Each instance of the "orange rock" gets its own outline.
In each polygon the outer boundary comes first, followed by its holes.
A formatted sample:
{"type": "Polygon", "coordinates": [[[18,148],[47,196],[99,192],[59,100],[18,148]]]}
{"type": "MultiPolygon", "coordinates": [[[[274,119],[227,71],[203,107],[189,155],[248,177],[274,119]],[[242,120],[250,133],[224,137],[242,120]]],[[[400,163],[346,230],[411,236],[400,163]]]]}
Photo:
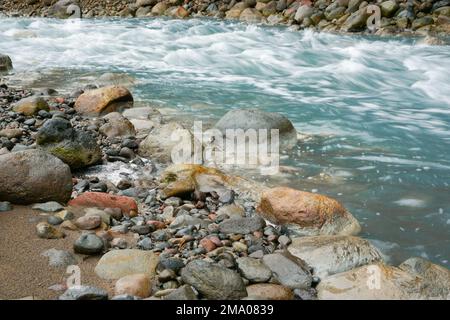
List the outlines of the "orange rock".
{"type": "Polygon", "coordinates": [[[75,110],[79,113],[91,116],[97,116],[106,114],[110,112],[119,111],[119,112],[125,108],[133,107],[133,97],[127,88],[119,86],[108,86],[97,89],[87,91],[79,96],[75,103],[75,110]]]}
{"type": "Polygon", "coordinates": [[[86,207],[109,208],[120,208],[123,213],[127,214],[138,211],[137,203],[133,198],[125,196],[121,196],[98,192],[85,192],[73,200],[69,201],[68,205],[74,207],[86,207]]]}
{"type": "Polygon", "coordinates": [[[261,200],[257,208],[258,212],[269,220],[277,224],[294,223],[304,227],[316,227],[320,228],[328,219],[332,219],[335,216],[344,216],[347,210],[337,201],[322,195],[301,191],[285,187],[278,187],[269,190],[263,193],[261,200]]]}

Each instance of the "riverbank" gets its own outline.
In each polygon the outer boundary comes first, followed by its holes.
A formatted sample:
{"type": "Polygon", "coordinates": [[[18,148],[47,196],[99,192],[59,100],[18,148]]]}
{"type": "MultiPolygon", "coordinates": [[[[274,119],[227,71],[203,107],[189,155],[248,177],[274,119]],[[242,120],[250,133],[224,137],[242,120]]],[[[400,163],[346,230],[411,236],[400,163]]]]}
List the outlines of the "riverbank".
{"type": "Polygon", "coordinates": [[[37,0],[19,4],[8,0],[3,3],[0,11],[10,16],[45,17],[66,18],[70,16],[76,17],[81,16],[85,18],[108,17],[140,18],[160,16],[183,19],[194,17],[208,17],[222,19],[237,20],[249,23],[262,23],[272,25],[286,25],[296,29],[308,29],[336,33],[417,36],[430,36],[427,42],[431,44],[442,44],[448,41],[450,30],[450,4],[447,0],[435,1],[406,1],[389,0],[381,2],[356,0],[314,1],[303,1],[285,0],[273,1],[263,0],[258,2],[254,0],[236,1],[207,1],[203,0],[191,1],[166,0],[162,1],[152,0],[124,1],[109,2],[111,1],[69,0],[54,1],[48,0],[37,0]],[[79,12],[75,9],[67,10],[72,3],[79,7],[79,12]]]}
{"type": "MultiPolygon", "coordinates": [[[[23,267],[23,260],[15,258],[15,244],[5,250],[1,277],[14,279],[2,283],[0,298],[22,298],[34,295],[38,298],[81,299],[285,299],[424,299],[447,298],[450,291],[450,271],[421,258],[412,258],[397,267],[388,265],[380,251],[371,243],[357,236],[361,229],[360,224],[342,204],[329,197],[283,187],[271,187],[212,168],[199,165],[170,165],[170,155],[175,144],[167,137],[177,128],[184,128],[182,123],[151,107],[133,108],[134,100],[131,90],[122,86],[97,86],[92,84],[64,96],[51,89],[35,92],[31,90],[13,89],[4,84],[0,87],[0,176],[2,183],[0,190],[1,209],[0,218],[1,233],[28,244],[20,246],[30,248],[38,239],[39,245],[31,255],[34,261],[23,267]],[[27,278],[11,277],[11,272],[35,267],[40,280],[47,271],[52,273],[39,289],[27,289],[23,283],[27,278]],[[81,287],[67,288],[67,266],[79,266],[81,287]],[[382,290],[373,290],[368,284],[371,276],[376,276],[382,290]]],[[[244,124],[252,120],[257,127],[279,128],[284,142],[297,139],[288,119],[273,113],[237,110],[226,115],[215,125],[223,130],[238,122],[244,124]]]]}

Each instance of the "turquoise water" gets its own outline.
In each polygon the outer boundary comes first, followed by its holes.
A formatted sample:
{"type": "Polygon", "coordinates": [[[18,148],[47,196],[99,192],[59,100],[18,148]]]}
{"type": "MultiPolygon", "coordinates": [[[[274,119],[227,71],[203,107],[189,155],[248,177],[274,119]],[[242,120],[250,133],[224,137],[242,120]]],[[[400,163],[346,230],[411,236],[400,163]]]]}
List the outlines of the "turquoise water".
{"type": "Polygon", "coordinates": [[[138,20],[99,20],[67,21],[20,19],[0,19],[0,52],[11,55],[16,68],[16,78],[29,81],[35,86],[73,87],[88,82],[106,71],[123,72],[135,78],[132,94],[143,104],[154,104],[175,108],[198,119],[217,119],[231,108],[253,107],[282,113],[291,119],[299,131],[308,135],[307,139],[283,159],[283,165],[291,167],[287,173],[277,177],[275,182],[305,190],[327,194],[340,200],[363,223],[363,237],[371,239],[390,257],[392,263],[398,263],[410,256],[422,256],[449,267],[450,263],[450,46],[423,46],[410,39],[387,39],[341,36],[308,32],[295,32],[285,28],[268,27],[204,20],[177,21],[160,19],[138,20]]]}

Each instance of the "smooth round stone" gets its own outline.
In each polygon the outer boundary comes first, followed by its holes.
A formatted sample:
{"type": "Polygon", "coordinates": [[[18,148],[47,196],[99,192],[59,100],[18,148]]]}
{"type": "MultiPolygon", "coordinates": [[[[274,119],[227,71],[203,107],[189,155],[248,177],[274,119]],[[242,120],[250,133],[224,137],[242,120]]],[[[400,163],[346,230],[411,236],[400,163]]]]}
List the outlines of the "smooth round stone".
{"type": "Polygon", "coordinates": [[[77,253],[89,255],[93,255],[102,252],[104,245],[103,241],[101,238],[94,234],[83,234],[75,241],[74,246],[74,251],[77,253]]]}
{"type": "Polygon", "coordinates": [[[175,271],[174,271],[170,269],[164,269],[163,272],[162,270],[158,276],[158,279],[160,283],[164,283],[169,281],[175,279],[177,275],[176,275],[175,271]]]}
{"type": "Polygon", "coordinates": [[[75,221],[75,225],[79,228],[83,230],[91,230],[96,228],[100,226],[102,222],[102,218],[100,216],[96,215],[91,215],[93,216],[83,216],[79,218],[75,221]]]}

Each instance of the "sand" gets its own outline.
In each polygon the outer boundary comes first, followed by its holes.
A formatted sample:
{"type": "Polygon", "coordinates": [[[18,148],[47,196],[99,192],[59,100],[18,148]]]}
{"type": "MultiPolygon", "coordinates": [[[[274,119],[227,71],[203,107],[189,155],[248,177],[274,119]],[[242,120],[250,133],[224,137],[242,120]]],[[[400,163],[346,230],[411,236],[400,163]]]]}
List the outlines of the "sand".
{"type": "MultiPolygon", "coordinates": [[[[48,288],[56,284],[65,284],[70,274],[66,273],[66,268],[56,268],[48,266],[48,258],[40,255],[45,251],[52,248],[73,252],[72,244],[79,235],[79,231],[70,231],[64,230],[66,238],[53,240],[41,239],[36,236],[35,229],[36,224],[41,221],[46,221],[48,214],[33,210],[28,207],[14,206],[14,210],[9,212],[0,212],[0,299],[20,299],[33,297],[35,299],[55,299],[64,291],[55,291],[48,288]]],[[[80,255],[75,255],[79,261],[78,265],[81,270],[81,285],[92,285],[107,290],[112,297],[113,282],[101,279],[95,275],[94,270],[100,256],[89,257],[80,255]]]]}

